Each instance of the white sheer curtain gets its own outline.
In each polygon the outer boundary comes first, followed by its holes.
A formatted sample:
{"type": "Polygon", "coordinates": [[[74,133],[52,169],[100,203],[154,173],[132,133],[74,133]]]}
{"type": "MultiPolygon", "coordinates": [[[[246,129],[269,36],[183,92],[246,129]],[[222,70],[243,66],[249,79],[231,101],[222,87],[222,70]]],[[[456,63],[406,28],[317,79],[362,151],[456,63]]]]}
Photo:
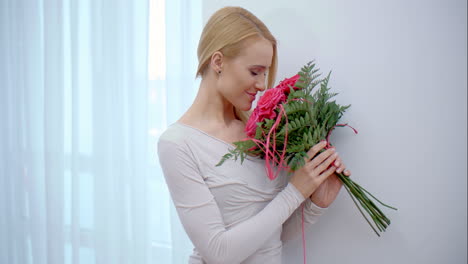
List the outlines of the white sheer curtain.
{"type": "MultiPolygon", "coordinates": [[[[199,80],[195,80],[195,75],[198,64],[196,54],[197,47],[202,28],[202,0],[171,0],[165,2],[165,9],[164,27],[156,27],[154,31],[150,31],[150,98],[153,98],[149,114],[153,118],[151,123],[153,139],[151,151],[154,151],[160,134],[171,124],[177,120],[190,105],[194,98],[198,89],[199,80]],[[163,52],[163,56],[157,56],[153,53],[163,52]],[[155,34],[153,43],[151,40],[151,34],[155,34]],[[165,39],[161,39],[157,36],[165,36],[165,39]],[[158,64],[151,64],[157,60],[158,64]],[[163,61],[158,58],[163,57],[163,61]]],[[[181,225],[170,197],[158,161],[158,156],[151,159],[154,163],[154,183],[156,191],[156,195],[151,203],[154,218],[151,222],[156,223],[154,233],[153,248],[155,263],[187,263],[188,255],[192,252],[193,248],[181,225]]],[[[160,17],[159,8],[151,8],[159,15],[153,16],[156,20],[160,17]]],[[[155,5],[161,7],[162,1],[154,1],[155,5]]],[[[154,23],[150,23],[150,28],[154,25],[162,25],[155,20],[154,23]]]]}
{"type": "Polygon", "coordinates": [[[161,131],[181,113],[192,99],[196,85],[194,78],[196,63],[195,51],[201,25],[200,2],[151,0],[126,1],[60,0],[51,1],[0,0],[0,263],[18,264],[29,263],[53,264],[62,263],[184,263],[191,246],[178,223],[160,171],[155,153],[155,144],[161,131]],[[149,23],[155,15],[154,10],[165,16],[156,29],[149,23]],[[155,48],[150,40],[152,33],[158,39],[164,39],[164,45],[155,48]],[[160,65],[155,76],[147,67],[153,64],[160,65]],[[161,50],[155,58],[148,57],[154,49],[161,50]]]}

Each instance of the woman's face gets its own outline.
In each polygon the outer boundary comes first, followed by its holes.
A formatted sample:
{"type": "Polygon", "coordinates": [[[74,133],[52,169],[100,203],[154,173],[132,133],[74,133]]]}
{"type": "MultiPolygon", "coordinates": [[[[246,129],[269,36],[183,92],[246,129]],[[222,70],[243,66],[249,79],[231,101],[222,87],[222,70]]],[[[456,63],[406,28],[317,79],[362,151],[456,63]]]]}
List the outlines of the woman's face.
{"type": "Polygon", "coordinates": [[[263,38],[253,38],[255,39],[246,40],[244,49],[237,57],[230,59],[224,58],[221,73],[219,76],[219,91],[223,97],[238,109],[245,111],[250,109],[258,91],[263,91],[266,87],[266,77],[272,61],[273,53],[273,47],[270,41],[263,38]]]}

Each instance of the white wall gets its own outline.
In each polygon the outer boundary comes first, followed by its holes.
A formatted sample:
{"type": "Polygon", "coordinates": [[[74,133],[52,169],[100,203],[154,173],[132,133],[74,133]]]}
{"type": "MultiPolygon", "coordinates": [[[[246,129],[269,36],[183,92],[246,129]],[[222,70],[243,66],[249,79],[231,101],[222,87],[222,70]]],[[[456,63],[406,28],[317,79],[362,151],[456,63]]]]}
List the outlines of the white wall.
{"type": "MultiPolygon", "coordinates": [[[[279,65],[278,80],[291,76],[308,60],[315,59],[324,74],[332,69],[331,88],[340,93],[336,100],[343,104],[353,104],[343,119],[359,130],[359,135],[354,135],[351,130],[342,128],[336,130],[332,138],[345,162],[353,173],[353,178],[384,201],[399,208],[397,212],[384,210],[393,222],[381,238],[376,237],[358,212],[347,193],[343,190],[335,203],[307,235],[308,263],[435,263],[467,263],[467,31],[467,1],[377,1],[373,0],[353,1],[338,0],[318,1],[295,0],[283,1],[261,0],[257,1],[237,0],[204,0],[203,14],[205,23],[213,12],[226,5],[238,5],[250,10],[266,23],[279,42],[279,65]]],[[[285,245],[284,263],[302,263],[302,245],[300,239],[285,245]]]]}

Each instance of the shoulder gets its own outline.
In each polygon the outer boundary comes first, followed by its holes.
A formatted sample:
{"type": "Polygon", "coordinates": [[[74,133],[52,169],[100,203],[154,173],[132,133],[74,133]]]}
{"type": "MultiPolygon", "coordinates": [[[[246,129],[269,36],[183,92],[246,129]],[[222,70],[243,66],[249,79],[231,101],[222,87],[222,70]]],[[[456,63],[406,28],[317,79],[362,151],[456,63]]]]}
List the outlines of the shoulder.
{"type": "Polygon", "coordinates": [[[180,150],[186,148],[188,143],[192,137],[190,129],[178,123],[174,123],[167,127],[167,128],[159,137],[157,146],[159,151],[166,148],[178,149],[180,150]]]}
{"type": "Polygon", "coordinates": [[[177,164],[180,166],[181,162],[188,164],[193,164],[195,159],[191,149],[192,149],[191,145],[193,141],[193,132],[188,128],[180,124],[174,123],[167,128],[160,136],[158,140],[157,147],[157,154],[160,163],[163,168],[177,164]]]}
{"type": "Polygon", "coordinates": [[[187,125],[180,123],[174,123],[167,128],[160,136],[158,140],[158,152],[160,153],[165,150],[169,150],[179,152],[187,152],[194,156],[194,152],[198,152],[201,150],[209,151],[212,145],[212,139],[203,132],[197,129],[187,125]]]}
{"type": "Polygon", "coordinates": [[[168,126],[166,130],[160,135],[158,142],[158,144],[162,142],[166,142],[179,143],[183,142],[184,137],[183,135],[187,133],[185,127],[177,123],[171,124],[173,125],[168,126]]]}

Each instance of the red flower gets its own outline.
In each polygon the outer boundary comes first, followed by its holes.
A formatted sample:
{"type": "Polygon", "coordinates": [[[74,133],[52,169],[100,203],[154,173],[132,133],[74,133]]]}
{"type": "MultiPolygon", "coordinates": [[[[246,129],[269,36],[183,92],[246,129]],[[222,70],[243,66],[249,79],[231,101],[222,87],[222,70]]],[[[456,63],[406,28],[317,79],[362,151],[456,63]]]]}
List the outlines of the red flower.
{"type": "Polygon", "coordinates": [[[266,119],[272,119],[276,118],[277,114],[275,110],[279,104],[285,102],[290,91],[290,86],[296,90],[300,89],[295,85],[300,76],[297,74],[290,78],[286,78],[278,84],[275,88],[269,89],[263,94],[259,100],[257,106],[252,113],[246,125],[245,130],[246,134],[250,137],[254,137],[256,132],[257,124],[258,122],[262,122],[266,119]]]}
{"type": "Polygon", "coordinates": [[[300,77],[297,73],[296,75],[290,78],[286,78],[282,81],[280,82],[276,88],[280,88],[281,89],[286,93],[288,94],[290,91],[289,85],[290,86],[294,88],[294,90],[298,90],[299,88],[295,86],[295,85],[297,81],[300,77]]]}
{"type": "Polygon", "coordinates": [[[274,111],[277,107],[277,105],[285,101],[287,97],[286,96],[283,90],[276,87],[277,88],[268,89],[259,100],[257,106],[258,109],[259,107],[259,116],[264,118],[273,119],[276,117],[276,112],[274,111]]]}
{"type": "Polygon", "coordinates": [[[258,121],[261,122],[265,119],[274,119],[277,115],[275,111],[279,104],[284,102],[287,98],[283,90],[277,87],[267,90],[261,97],[258,102],[257,106],[252,113],[246,125],[245,130],[246,134],[250,137],[254,137],[258,121]]]}
{"type": "Polygon", "coordinates": [[[255,108],[248,120],[245,129],[245,131],[248,137],[254,137],[256,132],[257,124],[257,122],[259,122],[258,108],[255,108]]]}

